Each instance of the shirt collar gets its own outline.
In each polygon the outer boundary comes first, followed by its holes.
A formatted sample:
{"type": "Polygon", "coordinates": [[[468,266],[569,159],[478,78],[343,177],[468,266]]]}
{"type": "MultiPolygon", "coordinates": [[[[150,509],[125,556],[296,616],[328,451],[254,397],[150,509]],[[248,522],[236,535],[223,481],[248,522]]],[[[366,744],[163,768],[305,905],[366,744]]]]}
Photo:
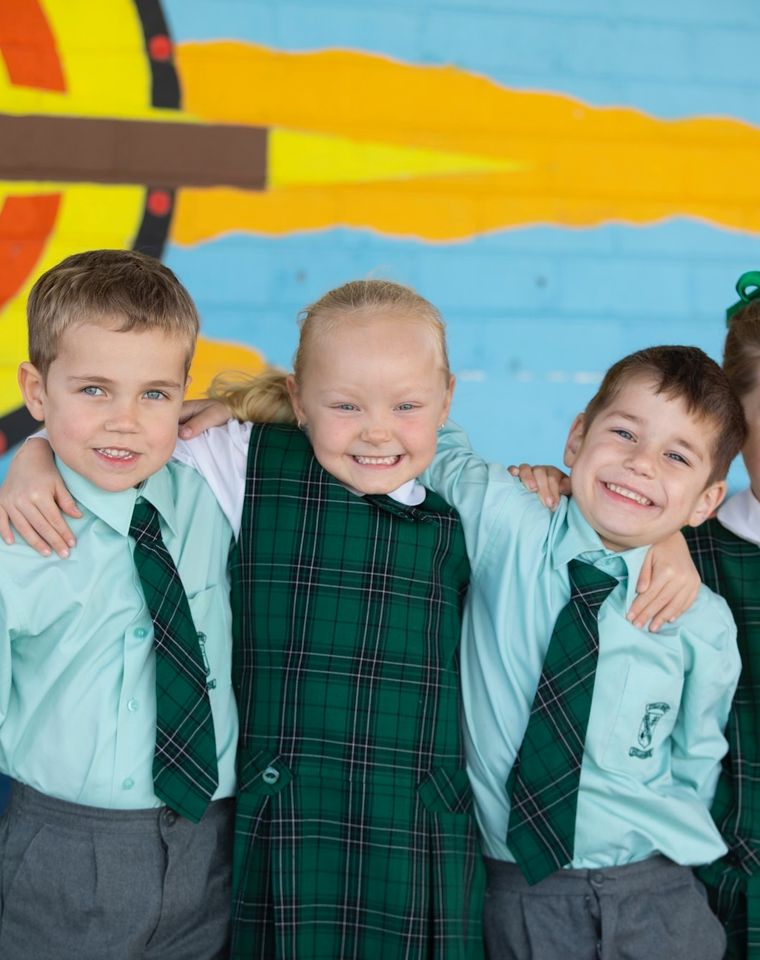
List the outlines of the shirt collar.
{"type": "MultiPolygon", "coordinates": [[[[426,489],[416,478],[412,478],[394,490],[385,495],[405,506],[417,506],[424,502],[426,495],[426,489]]],[[[355,488],[346,485],[347,490],[360,497],[366,495],[355,488]]]]}
{"type": "Polygon", "coordinates": [[[176,534],[176,513],[170,473],[166,466],[146,479],[138,488],[131,487],[123,491],[113,492],[102,490],[68,467],[56,457],[56,463],[64,482],[74,498],[88,510],[123,536],[127,536],[136,499],[140,495],[154,506],[169,529],[176,534]]]}
{"type": "Polygon", "coordinates": [[[576,558],[592,564],[610,575],[621,579],[626,578],[626,610],[636,597],[636,586],[649,545],[642,546],[619,552],[609,550],[602,543],[597,532],[592,528],[581,512],[576,500],[570,498],[567,503],[565,521],[558,535],[553,551],[553,564],[555,569],[568,564],[570,560],[576,558]]]}
{"type": "Polygon", "coordinates": [[[721,525],[740,537],[760,547],[760,503],[749,488],[732,496],[719,509],[717,515],[721,525]]]}

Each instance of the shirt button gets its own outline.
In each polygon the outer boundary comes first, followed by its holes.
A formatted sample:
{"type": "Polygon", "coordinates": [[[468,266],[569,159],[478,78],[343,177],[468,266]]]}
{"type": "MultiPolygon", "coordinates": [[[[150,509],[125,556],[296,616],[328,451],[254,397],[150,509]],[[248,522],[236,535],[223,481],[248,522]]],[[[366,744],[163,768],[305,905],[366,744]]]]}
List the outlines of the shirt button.
{"type": "Polygon", "coordinates": [[[169,826],[173,826],[176,822],[177,816],[176,812],[168,808],[166,808],[164,812],[164,819],[165,823],[169,826]]]}
{"type": "Polygon", "coordinates": [[[122,788],[125,790],[129,790],[133,788],[134,784],[134,780],[131,778],[125,778],[122,783],[122,788]]]}
{"type": "Polygon", "coordinates": [[[141,627],[135,629],[134,634],[137,638],[144,638],[147,634],[147,630],[141,627]]]}
{"type": "Polygon", "coordinates": [[[597,873],[592,876],[592,883],[598,885],[602,885],[604,881],[604,875],[600,873],[597,873]]]}
{"type": "Polygon", "coordinates": [[[134,698],[130,698],[127,703],[127,707],[130,712],[136,712],[139,708],[139,704],[138,700],[134,698]]]}
{"type": "Polygon", "coordinates": [[[270,766],[262,773],[262,778],[265,783],[270,784],[276,784],[280,777],[280,773],[274,768],[270,766]]]}

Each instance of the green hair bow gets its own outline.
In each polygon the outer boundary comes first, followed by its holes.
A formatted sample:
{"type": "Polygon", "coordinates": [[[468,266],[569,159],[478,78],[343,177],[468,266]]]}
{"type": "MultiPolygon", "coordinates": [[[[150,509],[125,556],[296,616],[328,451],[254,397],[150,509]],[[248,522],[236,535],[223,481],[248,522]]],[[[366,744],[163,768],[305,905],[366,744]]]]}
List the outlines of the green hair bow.
{"type": "Polygon", "coordinates": [[[736,290],[739,295],[740,299],[726,310],[726,317],[727,325],[729,324],[733,315],[745,306],[749,302],[760,297],[760,271],[749,271],[742,274],[739,278],[736,284],[736,290]]]}

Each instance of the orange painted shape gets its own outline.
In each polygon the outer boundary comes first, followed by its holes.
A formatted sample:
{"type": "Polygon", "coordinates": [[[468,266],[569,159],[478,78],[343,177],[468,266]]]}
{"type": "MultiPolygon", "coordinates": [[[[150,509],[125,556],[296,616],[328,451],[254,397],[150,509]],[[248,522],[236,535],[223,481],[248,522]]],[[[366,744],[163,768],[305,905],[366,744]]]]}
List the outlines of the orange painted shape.
{"type": "Polygon", "coordinates": [[[190,371],[191,383],[187,395],[188,399],[204,397],[213,378],[220,373],[230,371],[238,371],[253,375],[263,372],[267,365],[262,355],[253,349],[242,345],[221,341],[213,341],[200,336],[190,371]]]}
{"type": "Polygon", "coordinates": [[[65,91],[66,85],[61,63],[53,34],[45,14],[38,0],[0,0],[0,52],[4,59],[10,80],[14,85],[56,91],[65,91]]]}
{"type": "Polygon", "coordinates": [[[16,294],[32,272],[42,253],[49,236],[54,229],[61,198],[60,193],[40,196],[7,197],[0,213],[0,309],[16,294]]]}
{"type": "Polygon", "coordinates": [[[292,173],[278,182],[277,153],[270,153],[270,188],[255,195],[231,190],[182,190],[171,227],[173,242],[188,245],[235,231],[276,234],[341,226],[373,229],[383,234],[446,242],[534,223],[586,228],[614,221],[642,225],[677,216],[691,217],[727,228],[760,233],[760,181],[755,175],[760,148],[760,128],[736,119],[707,116],[665,121],[628,107],[596,107],[559,93],[509,89],[486,77],[447,66],[418,66],[359,51],[331,50],[294,53],[230,41],[180,44],[178,54],[185,109],[207,121],[256,124],[279,130],[344,138],[360,145],[374,143],[490,158],[505,169],[445,173],[382,181],[313,183],[292,173]]]}

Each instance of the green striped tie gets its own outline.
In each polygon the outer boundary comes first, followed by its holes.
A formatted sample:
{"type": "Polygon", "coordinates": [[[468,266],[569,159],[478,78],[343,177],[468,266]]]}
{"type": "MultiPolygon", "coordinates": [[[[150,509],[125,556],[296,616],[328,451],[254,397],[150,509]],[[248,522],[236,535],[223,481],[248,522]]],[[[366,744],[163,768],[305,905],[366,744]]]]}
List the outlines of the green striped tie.
{"type": "Polygon", "coordinates": [[[154,627],[154,643],[156,659],[156,698],[157,718],[156,745],[153,766],[154,787],[156,795],[174,810],[193,821],[200,820],[218,784],[217,753],[203,658],[187,598],[176,567],[163,542],[156,508],[139,498],[135,505],[129,535],[135,539],[134,560],[154,627]]]}
{"type": "Polygon", "coordinates": [[[590,713],[598,654],[598,610],[619,581],[592,566],[577,560],[571,560],[569,566],[571,598],[559,615],[551,637],[523,742],[507,783],[507,792],[512,799],[506,844],[526,878],[532,885],[573,860],[578,789],[587,727],[590,713]]]}

